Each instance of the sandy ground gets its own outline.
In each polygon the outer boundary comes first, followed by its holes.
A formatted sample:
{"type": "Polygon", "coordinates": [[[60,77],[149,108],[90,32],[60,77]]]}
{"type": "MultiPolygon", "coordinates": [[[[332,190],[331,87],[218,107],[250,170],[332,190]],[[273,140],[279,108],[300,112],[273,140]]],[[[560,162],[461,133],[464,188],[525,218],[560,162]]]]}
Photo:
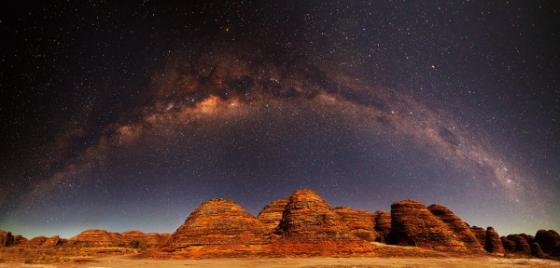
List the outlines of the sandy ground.
{"type": "Polygon", "coordinates": [[[353,267],[357,268],[376,267],[399,267],[403,268],[426,267],[545,267],[560,267],[560,261],[545,260],[539,259],[517,259],[482,257],[470,258],[383,258],[379,257],[373,258],[326,258],[322,257],[312,258],[295,258],[223,259],[185,260],[166,260],[136,259],[121,256],[117,257],[109,257],[96,259],[90,262],[75,264],[52,264],[48,265],[34,264],[16,264],[0,263],[0,268],[11,268],[36,267],[53,268],[57,267],[66,268],[74,267],[78,268],[127,268],[138,267],[171,268],[199,267],[203,268],[226,267],[234,268],[239,267],[253,268],[258,267],[295,267],[318,268],[330,268],[353,267]]]}

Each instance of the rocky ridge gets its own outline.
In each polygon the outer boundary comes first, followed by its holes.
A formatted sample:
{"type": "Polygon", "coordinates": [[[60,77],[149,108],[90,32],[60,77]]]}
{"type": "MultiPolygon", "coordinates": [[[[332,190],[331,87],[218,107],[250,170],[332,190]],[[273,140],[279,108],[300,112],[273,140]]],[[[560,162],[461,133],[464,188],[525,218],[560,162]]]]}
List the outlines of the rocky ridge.
{"type": "Polygon", "coordinates": [[[266,238],[267,230],[266,226],[240,206],[233,201],[225,199],[211,199],[201,204],[171,236],[167,244],[168,249],[175,250],[191,246],[210,245],[239,244],[257,244],[265,242],[266,238]]]}
{"type": "MultiPolygon", "coordinates": [[[[411,246],[444,252],[459,252],[463,254],[485,254],[525,256],[547,258],[560,256],[560,236],[553,230],[539,230],[536,235],[516,234],[500,237],[494,228],[471,227],[448,208],[437,204],[426,206],[417,200],[404,200],[391,204],[391,212],[359,210],[347,207],[332,208],[321,196],[309,189],[300,189],[288,196],[271,202],[255,217],[233,201],[225,199],[212,199],[204,202],[188,216],[184,223],[172,234],[144,233],[140,231],[128,231],[119,233],[96,229],[87,230],[67,240],[57,236],[49,237],[41,236],[28,240],[23,236],[0,230],[0,250],[20,247],[28,249],[53,248],[128,248],[158,256],[199,257],[262,256],[364,256],[375,255],[378,247],[373,241],[402,246],[411,246]]],[[[391,254],[399,254],[396,246],[391,254]]]]}

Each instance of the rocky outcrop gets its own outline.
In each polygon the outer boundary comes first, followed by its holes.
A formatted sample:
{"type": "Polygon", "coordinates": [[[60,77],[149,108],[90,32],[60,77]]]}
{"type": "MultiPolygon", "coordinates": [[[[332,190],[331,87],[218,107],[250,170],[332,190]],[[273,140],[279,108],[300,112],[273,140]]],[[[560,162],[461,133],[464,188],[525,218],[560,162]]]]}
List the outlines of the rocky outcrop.
{"type": "Polygon", "coordinates": [[[2,230],[0,230],[0,247],[5,247],[10,246],[14,244],[14,237],[11,232],[7,232],[2,230]]]}
{"type": "Polygon", "coordinates": [[[436,204],[431,204],[428,208],[430,212],[444,222],[455,235],[465,246],[468,251],[475,252],[483,252],[483,248],[479,242],[475,235],[471,230],[469,226],[461,219],[454,214],[451,210],[444,206],[436,204]]]}
{"type": "Polygon", "coordinates": [[[57,235],[58,236],[53,236],[48,238],[43,244],[42,246],[47,247],[51,247],[60,246],[64,244],[65,240],[66,239],[62,239],[57,235]]]}
{"type": "Polygon", "coordinates": [[[154,247],[158,247],[163,245],[166,243],[170,236],[169,234],[150,233],[146,233],[135,230],[131,230],[133,231],[128,231],[121,233],[122,239],[125,246],[135,248],[154,247]]]}
{"type": "Polygon", "coordinates": [[[488,252],[500,255],[503,255],[505,252],[505,250],[499,235],[495,230],[493,227],[487,227],[486,232],[484,249],[488,252]]]}
{"type": "Polygon", "coordinates": [[[280,222],[282,218],[283,212],[288,202],[288,198],[284,198],[273,201],[264,207],[258,215],[257,218],[270,232],[274,231],[280,222]]]}
{"type": "Polygon", "coordinates": [[[471,226],[470,229],[476,237],[480,244],[486,252],[491,253],[498,255],[503,255],[505,252],[502,241],[499,235],[492,226],[485,229],[477,226],[471,226]]]}
{"type": "Polygon", "coordinates": [[[118,233],[111,232],[104,230],[94,229],[90,229],[92,230],[87,230],[70,239],[69,242],[70,244],[88,247],[112,247],[125,246],[122,236],[118,233]]]}
{"type": "Polygon", "coordinates": [[[381,211],[377,211],[374,213],[375,221],[375,231],[376,231],[378,235],[376,239],[377,242],[381,242],[385,243],[389,234],[391,230],[391,216],[390,212],[386,211],[383,211],[379,210],[381,211]]]}
{"type": "Polygon", "coordinates": [[[265,242],[266,238],[267,228],[253,216],[233,201],[225,199],[211,199],[201,204],[172,235],[166,247],[172,250],[176,250],[191,246],[204,245],[246,244],[256,244],[265,242]]]}
{"type": "Polygon", "coordinates": [[[392,228],[389,237],[388,242],[392,244],[403,245],[409,245],[448,251],[467,251],[467,247],[450,229],[447,224],[442,221],[431,212],[425,205],[418,201],[414,200],[402,200],[391,205],[392,228]]]}
{"type": "Polygon", "coordinates": [[[58,236],[47,237],[43,236],[37,236],[27,241],[25,244],[28,247],[53,247],[62,245],[65,241],[66,240],[62,239],[58,236]]]}
{"type": "Polygon", "coordinates": [[[15,236],[14,237],[14,243],[12,244],[17,245],[22,245],[26,243],[29,240],[21,235],[17,235],[15,236]]]}
{"type": "Polygon", "coordinates": [[[296,191],[291,195],[283,213],[282,219],[277,228],[276,232],[286,239],[305,241],[351,240],[356,240],[348,227],[342,220],[340,216],[331,208],[327,202],[314,192],[308,189],[301,189],[296,191]]]}
{"type": "Polygon", "coordinates": [[[377,233],[374,228],[375,224],[375,215],[369,211],[363,210],[358,210],[350,208],[344,207],[338,207],[334,210],[340,217],[343,222],[349,227],[352,234],[356,237],[363,240],[372,242],[376,240],[377,236],[377,233]]]}
{"type": "Polygon", "coordinates": [[[33,237],[33,238],[27,241],[26,246],[31,247],[39,247],[43,245],[47,240],[48,238],[44,236],[36,236],[38,237],[33,237]]]}
{"type": "Polygon", "coordinates": [[[186,257],[299,256],[377,256],[381,255],[396,256],[411,254],[424,254],[442,256],[448,254],[437,250],[476,254],[484,251],[499,255],[506,253],[515,257],[532,256],[541,258],[560,255],[560,236],[553,230],[540,230],[535,237],[524,234],[509,235],[501,238],[492,226],[485,229],[475,226],[471,227],[446,207],[439,205],[427,206],[416,200],[402,200],[391,205],[391,213],[384,211],[371,212],[344,207],[333,208],[316,193],[308,189],[299,189],[288,198],[276,200],[264,207],[256,218],[231,200],[221,199],[212,199],[202,203],[173,234],[144,233],[140,231],[128,231],[120,234],[103,230],[87,230],[67,241],[57,236],[49,237],[41,236],[28,240],[21,236],[13,236],[10,232],[0,231],[0,253],[31,252],[36,249],[39,254],[54,252],[77,253],[99,252],[139,253],[149,256],[186,257]],[[386,241],[391,244],[424,247],[414,249],[379,245],[370,241],[386,241]],[[49,249],[58,246],[64,246],[58,249],[49,249]],[[93,247],[88,250],[80,247],[93,247]]]}
{"type": "Polygon", "coordinates": [[[534,239],[536,243],[538,243],[542,249],[542,251],[548,255],[553,256],[560,256],[560,236],[556,231],[552,230],[539,230],[536,234],[534,239]]]}
{"type": "Polygon", "coordinates": [[[515,246],[513,251],[510,250],[511,253],[515,253],[525,255],[530,255],[531,253],[531,248],[529,238],[526,234],[513,234],[507,236],[507,240],[511,241],[513,242],[515,246]]]}
{"type": "Polygon", "coordinates": [[[506,253],[508,253],[515,252],[516,248],[516,244],[515,241],[509,240],[507,237],[503,236],[501,238],[502,244],[506,253]]]}
{"type": "Polygon", "coordinates": [[[534,242],[533,241],[530,245],[531,249],[531,255],[540,258],[546,258],[547,256],[542,249],[539,244],[540,243],[534,242]]]}
{"type": "Polygon", "coordinates": [[[481,227],[475,226],[470,227],[470,228],[474,235],[475,235],[481,246],[485,247],[486,241],[486,234],[487,230],[481,227]]]}

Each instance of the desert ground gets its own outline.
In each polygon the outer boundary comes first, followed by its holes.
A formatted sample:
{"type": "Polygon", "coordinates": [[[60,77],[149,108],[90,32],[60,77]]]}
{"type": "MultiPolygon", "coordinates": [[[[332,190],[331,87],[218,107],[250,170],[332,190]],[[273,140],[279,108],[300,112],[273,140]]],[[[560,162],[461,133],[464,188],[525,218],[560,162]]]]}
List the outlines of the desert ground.
{"type": "Polygon", "coordinates": [[[100,258],[84,259],[75,263],[53,264],[34,264],[0,263],[0,268],[21,268],[28,267],[41,268],[53,268],[57,267],[64,268],[78,267],[91,268],[125,268],[142,267],[163,268],[196,267],[205,268],[224,267],[239,268],[269,267],[273,268],[277,267],[334,268],[351,267],[360,268],[397,267],[401,268],[430,267],[500,267],[560,267],[560,261],[538,259],[516,258],[470,257],[426,258],[402,257],[391,258],[393,257],[339,258],[316,257],[310,258],[239,258],[188,260],[165,260],[141,259],[125,256],[113,256],[100,258]]]}

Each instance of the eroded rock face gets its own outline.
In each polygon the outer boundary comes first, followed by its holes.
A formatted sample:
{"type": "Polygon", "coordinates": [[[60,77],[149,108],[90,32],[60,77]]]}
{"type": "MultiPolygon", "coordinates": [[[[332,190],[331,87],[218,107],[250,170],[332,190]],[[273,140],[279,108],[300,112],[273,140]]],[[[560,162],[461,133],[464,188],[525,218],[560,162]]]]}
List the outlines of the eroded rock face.
{"type": "Polygon", "coordinates": [[[486,236],[484,248],[487,252],[492,253],[499,254],[501,255],[505,253],[505,250],[502,242],[499,235],[495,230],[493,227],[487,227],[486,232],[486,236]]]}
{"type": "Polygon", "coordinates": [[[344,223],[349,227],[352,234],[356,237],[363,240],[372,242],[376,240],[377,236],[377,233],[374,228],[375,224],[375,215],[371,212],[364,210],[358,210],[350,208],[344,207],[338,207],[334,210],[341,218],[344,223]]]}
{"type": "Polygon", "coordinates": [[[507,238],[508,237],[502,236],[501,238],[502,244],[506,253],[508,253],[515,252],[516,248],[516,246],[515,241],[512,241],[507,238]]]}
{"type": "Polygon", "coordinates": [[[203,203],[193,212],[189,216],[183,225],[181,225],[171,237],[167,245],[168,248],[176,250],[190,246],[201,245],[249,244],[255,244],[262,243],[266,241],[267,228],[253,216],[233,201],[225,199],[212,199],[203,203]]]}
{"type": "Polygon", "coordinates": [[[29,240],[25,243],[25,246],[30,247],[54,247],[62,245],[64,243],[64,239],[62,239],[58,236],[47,237],[43,236],[39,236],[33,238],[29,240]]]}
{"type": "Polygon", "coordinates": [[[475,235],[481,246],[485,247],[486,241],[486,234],[487,230],[481,227],[475,226],[470,227],[470,228],[474,235],[475,235]]]}
{"type": "Polygon", "coordinates": [[[391,229],[391,213],[387,211],[383,211],[379,210],[381,211],[377,211],[374,213],[375,219],[375,229],[378,235],[376,239],[377,242],[381,242],[385,243],[387,240],[388,234],[390,233],[391,229]]]}
{"type": "Polygon", "coordinates": [[[0,230],[0,247],[5,247],[10,246],[14,244],[14,237],[11,232],[7,232],[2,230],[0,230]]]}
{"type": "Polygon", "coordinates": [[[542,249],[539,244],[540,243],[534,242],[532,242],[530,246],[531,248],[531,255],[539,258],[543,258],[547,257],[547,256],[542,249]]]}
{"type": "Polygon", "coordinates": [[[22,245],[26,243],[29,240],[21,235],[17,235],[15,236],[14,237],[14,245],[22,245]]]}
{"type": "Polygon", "coordinates": [[[125,246],[122,236],[118,233],[111,232],[104,230],[94,229],[90,229],[92,230],[87,230],[70,239],[69,242],[70,244],[89,247],[110,247],[125,246]]]}
{"type": "Polygon", "coordinates": [[[444,206],[436,204],[432,204],[428,208],[432,213],[434,215],[444,222],[460,241],[462,241],[467,249],[472,252],[483,252],[483,248],[474,234],[466,223],[452,212],[451,210],[444,206]]]}
{"type": "Polygon", "coordinates": [[[33,238],[27,241],[26,246],[31,247],[39,247],[43,245],[47,240],[48,238],[44,236],[36,236],[38,237],[33,237],[33,238]]]}
{"type": "Polygon", "coordinates": [[[121,233],[122,239],[125,245],[125,246],[135,248],[152,247],[156,247],[164,245],[166,243],[170,236],[169,234],[150,233],[146,233],[135,230],[131,230],[133,231],[128,231],[121,233]]]}
{"type": "Polygon", "coordinates": [[[345,240],[358,240],[352,234],[348,226],[344,223],[339,215],[330,207],[328,203],[317,194],[311,190],[307,189],[301,189],[296,191],[291,195],[283,213],[282,219],[277,228],[276,232],[286,239],[305,241],[345,240]]]}
{"type": "Polygon", "coordinates": [[[539,244],[543,251],[545,253],[551,256],[560,256],[560,236],[556,231],[552,230],[540,230],[536,233],[534,241],[539,244]]]}
{"type": "Polygon", "coordinates": [[[273,201],[264,207],[258,215],[257,219],[262,222],[267,229],[271,232],[274,231],[280,222],[281,221],[283,212],[288,202],[288,198],[284,198],[273,201]]]}
{"type": "Polygon", "coordinates": [[[439,250],[456,251],[467,251],[467,247],[464,244],[450,229],[446,224],[433,214],[425,205],[418,201],[414,200],[402,200],[391,205],[392,228],[388,240],[390,244],[405,245],[410,245],[435,249],[439,250]]]}
{"type": "Polygon", "coordinates": [[[531,254],[531,250],[530,243],[528,236],[525,234],[513,234],[507,236],[507,239],[515,244],[514,250],[510,252],[526,255],[530,255],[531,254]]]}
{"type": "Polygon", "coordinates": [[[53,236],[48,238],[43,244],[44,247],[50,247],[61,246],[65,241],[66,240],[62,239],[57,235],[58,236],[53,236]]]}

